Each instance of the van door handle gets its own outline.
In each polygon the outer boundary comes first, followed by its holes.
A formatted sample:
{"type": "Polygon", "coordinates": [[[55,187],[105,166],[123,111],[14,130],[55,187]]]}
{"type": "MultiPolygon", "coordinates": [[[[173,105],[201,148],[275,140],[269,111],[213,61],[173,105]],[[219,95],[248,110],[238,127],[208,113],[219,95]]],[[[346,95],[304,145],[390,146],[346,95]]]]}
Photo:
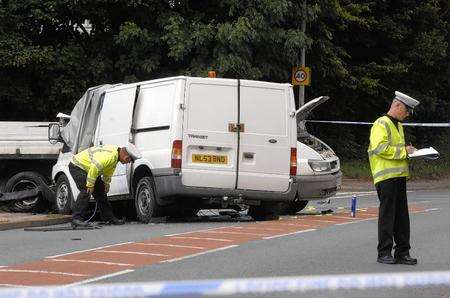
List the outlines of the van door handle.
{"type": "Polygon", "coordinates": [[[244,158],[249,159],[253,159],[254,157],[254,153],[252,152],[244,152],[243,154],[244,158]]]}
{"type": "Polygon", "coordinates": [[[231,132],[244,132],[245,130],[245,125],[242,123],[229,123],[228,126],[228,131],[231,132]]]}
{"type": "Polygon", "coordinates": [[[268,142],[274,144],[272,143],[277,143],[277,140],[275,139],[269,139],[268,142]]]}

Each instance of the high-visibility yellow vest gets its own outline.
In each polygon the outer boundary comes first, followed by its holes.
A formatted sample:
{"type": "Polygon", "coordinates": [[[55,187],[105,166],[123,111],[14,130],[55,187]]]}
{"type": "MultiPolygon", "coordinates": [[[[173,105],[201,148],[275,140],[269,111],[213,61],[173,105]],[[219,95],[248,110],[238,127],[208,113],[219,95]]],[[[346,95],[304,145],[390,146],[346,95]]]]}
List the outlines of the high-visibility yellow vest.
{"type": "Polygon", "coordinates": [[[409,178],[408,157],[405,145],[405,139],[402,124],[398,122],[398,130],[388,116],[382,116],[375,121],[372,127],[370,137],[370,142],[368,150],[369,159],[372,175],[374,180],[374,184],[387,179],[398,177],[405,177],[409,178]]]}
{"type": "Polygon", "coordinates": [[[111,145],[104,145],[102,146],[89,148],[80,152],[73,157],[72,163],[81,168],[87,172],[87,176],[86,187],[93,187],[98,176],[102,175],[103,180],[105,184],[109,185],[111,181],[111,178],[115,170],[118,160],[118,149],[119,147],[111,145]]]}

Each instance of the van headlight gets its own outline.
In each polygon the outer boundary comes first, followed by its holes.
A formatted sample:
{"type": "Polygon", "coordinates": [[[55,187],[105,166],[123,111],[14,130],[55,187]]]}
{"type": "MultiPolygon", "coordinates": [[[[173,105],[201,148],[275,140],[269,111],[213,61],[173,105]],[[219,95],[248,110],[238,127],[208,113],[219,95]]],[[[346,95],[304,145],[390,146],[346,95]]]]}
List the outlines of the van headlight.
{"type": "Polygon", "coordinates": [[[309,160],[308,163],[312,169],[312,170],[316,172],[320,172],[331,171],[331,167],[329,162],[327,161],[313,160],[309,160]]]}

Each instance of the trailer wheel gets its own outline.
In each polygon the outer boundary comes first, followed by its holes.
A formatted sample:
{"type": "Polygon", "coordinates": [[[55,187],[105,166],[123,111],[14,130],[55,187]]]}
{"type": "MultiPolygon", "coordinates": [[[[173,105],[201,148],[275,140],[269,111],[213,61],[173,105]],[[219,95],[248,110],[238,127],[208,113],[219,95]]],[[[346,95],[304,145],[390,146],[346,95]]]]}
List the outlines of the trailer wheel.
{"type": "Polygon", "coordinates": [[[253,205],[249,207],[248,214],[250,216],[256,221],[277,220],[279,219],[279,203],[278,203],[261,202],[261,205],[257,206],[253,205]]]}
{"type": "Polygon", "coordinates": [[[147,176],[140,179],[137,185],[135,193],[135,204],[136,214],[138,218],[141,222],[146,223],[150,222],[151,218],[157,216],[161,213],[160,207],[156,200],[155,189],[152,177],[147,176]]]}
{"type": "Polygon", "coordinates": [[[5,186],[5,191],[10,192],[34,189],[38,187],[41,189],[41,195],[34,198],[16,202],[12,203],[9,207],[9,210],[16,212],[41,212],[49,208],[51,204],[50,204],[54,199],[54,195],[47,185],[43,176],[35,172],[28,171],[26,172],[21,172],[15,175],[9,179],[5,186]]]}
{"type": "Polygon", "coordinates": [[[72,193],[70,186],[67,176],[63,174],[58,177],[58,178],[56,182],[56,192],[55,207],[59,214],[71,214],[73,202],[73,198],[72,193]]]}
{"type": "Polygon", "coordinates": [[[280,214],[285,215],[292,215],[297,213],[304,209],[307,205],[309,201],[307,200],[299,200],[297,199],[295,200],[287,203],[283,203],[281,207],[281,211],[280,214]]]}

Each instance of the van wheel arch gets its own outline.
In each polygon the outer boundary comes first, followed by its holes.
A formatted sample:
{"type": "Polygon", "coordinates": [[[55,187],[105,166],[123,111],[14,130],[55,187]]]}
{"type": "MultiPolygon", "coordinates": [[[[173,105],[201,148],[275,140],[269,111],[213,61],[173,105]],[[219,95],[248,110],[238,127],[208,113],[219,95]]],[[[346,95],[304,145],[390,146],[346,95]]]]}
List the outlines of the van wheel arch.
{"type": "Polygon", "coordinates": [[[133,171],[132,181],[131,186],[130,192],[132,195],[134,197],[137,186],[139,182],[142,178],[147,176],[149,177],[153,177],[152,171],[146,166],[145,165],[141,165],[133,171]]]}

